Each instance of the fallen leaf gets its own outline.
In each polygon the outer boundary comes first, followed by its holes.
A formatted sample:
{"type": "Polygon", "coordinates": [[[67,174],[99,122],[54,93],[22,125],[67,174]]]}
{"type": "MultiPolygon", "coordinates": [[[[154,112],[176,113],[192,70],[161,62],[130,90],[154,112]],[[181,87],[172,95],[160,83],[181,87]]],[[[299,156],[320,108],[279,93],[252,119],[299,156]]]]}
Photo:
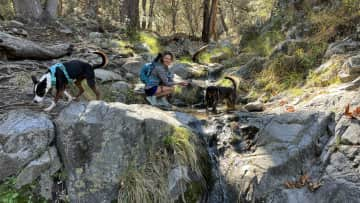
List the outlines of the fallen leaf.
{"type": "Polygon", "coordinates": [[[305,175],[303,175],[299,178],[299,182],[304,185],[309,181],[309,177],[306,173],[305,175]]]}
{"type": "Polygon", "coordinates": [[[350,118],[353,118],[353,116],[351,112],[350,111],[350,104],[348,104],[345,108],[345,110],[344,115],[350,118]]]}
{"type": "Polygon", "coordinates": [[[288,181],[287,180],[284,184],[287,189],[294,189],[295,188],[295,184],[292,182],[288,181]]]}
{"type": "Polygon", "coordinates": [[[283,106],[288,103],[286,100],[281,100],[279,103],[280,106],[283,106]]]}
{"type": "Polygon", "coordinates": [[[292,106],[287,106],[285,107],[287,112],[295,112],[295,108],[292,106]]]}
{"type": "Polygon", "coordinates": [[[320,188],[322,185],[320,182],[310,182],[308,185],[308,189],[313,192],[320,188]]]}

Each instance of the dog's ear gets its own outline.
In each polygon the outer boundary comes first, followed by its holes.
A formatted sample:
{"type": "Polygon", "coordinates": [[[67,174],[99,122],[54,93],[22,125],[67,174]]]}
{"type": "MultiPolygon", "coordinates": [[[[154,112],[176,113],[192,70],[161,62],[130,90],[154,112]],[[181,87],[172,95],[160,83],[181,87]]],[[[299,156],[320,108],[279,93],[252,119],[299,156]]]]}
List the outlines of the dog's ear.
{"type": "Polygon", "coordinates": [[[32,75],[31,77],[34,84],[37,84],[38,82],[37,78],[35,77],[37,76],[32,75]]]}

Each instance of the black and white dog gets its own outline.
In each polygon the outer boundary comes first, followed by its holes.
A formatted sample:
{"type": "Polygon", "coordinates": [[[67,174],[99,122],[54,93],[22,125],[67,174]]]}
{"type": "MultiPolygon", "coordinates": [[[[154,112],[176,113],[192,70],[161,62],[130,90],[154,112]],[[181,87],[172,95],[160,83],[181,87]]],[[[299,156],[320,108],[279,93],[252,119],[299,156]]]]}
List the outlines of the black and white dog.
{"type": "Polygon", "coordinates": [[[64,93],[67,98],[69,102],[80,97],[84,91],[84,89],[81,84],[82,80],[86,79],[88,85],[93,91],[96,95],[96,100],[100,99],[100,94],[95,85],[95,74],[94,69],[102,67],[107,65],[108,59],[104,53],[96,51],[92,53],[99,55],[102,59],[102,63],[93,65],[79,60],[74,60],[62,63],[61,65],[64,69],[60,68],[50,69],[38,80],[34,75],[32,78],[34,85],[33,92],[34,90],[34,94],[33,103],[39,103],[43,101],[46,95],[52,87],[56,87],[56,94],[54,100],[50,106],[43,110],[47,111],[51,111],[56,105],[57,101],[61,98],[64,93]],[[66,90],[66,86],[72,81],[69,80],[74,80],[75,85],[78,87],[79,91],[74,99],[66,90]]]}

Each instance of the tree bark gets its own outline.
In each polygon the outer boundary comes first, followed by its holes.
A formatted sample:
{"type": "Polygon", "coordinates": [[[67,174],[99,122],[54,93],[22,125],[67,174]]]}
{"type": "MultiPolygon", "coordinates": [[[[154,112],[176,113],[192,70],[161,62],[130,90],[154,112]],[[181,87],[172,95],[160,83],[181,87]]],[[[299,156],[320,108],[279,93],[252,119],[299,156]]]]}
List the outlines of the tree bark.
{"type": "Polygon", "coordinates": [[[9,59],[23,60],[23,59],[46,60],[60,58],[66,55],[70,55],[73,50],[73,45],[67,44],[62,44],[51,46],[42,46],[38,44],[31,41],[13,36],[3,32],[0,32],[0,56],[9,59]]]}
{"type": "Polygon", "coordinates": [[[210,9],[210,0],[204,0],[203,3],[203,22],[202,37],[202,41],[207,43],[208,42],[210,41],[210,9]]]}
{"type": "Polygon", "coordinates": [[[146,8],[147,0],[142,0],[142,10],[143,14],[142,12],[143,15],[141,28],[144,29],[146,29],[147,15],[146,8]]]}
{"type": "Polygon", "coordinates": [[[176,33],[176,22],[178,10],[178,6],[179,2],[176,0],[171,0],[171,4],[172,18],[172,32],[175,33],[176,33]]]}
{"type": "Polygon", "coordinates": [[[98,0],[88,0],[87,10],[87,14],[92,18],[96,18],[98,13],[99,4],[98,0]]]}
{"type": "Polygon", "coordinates": [[[125,23],[129,30],[138,30],[140,25],[139,18],[139,0],[120,0],[121,5],[122,4],[120,8],[121,18],[121,22],[125,23]]]}
{"type": "Polygon", "coordinates": [[[149,16],[147,29],[151,30],[153,25],[151,24],[153,24],[154,16],[154,8],[156,0],[150,0],[150,3],[149,16]]]}
{"type": "Polygon", "coordinates": [[[59,3],[58,0],[47,0],[44,12],[47,12],[50,18],[55,19],[57,18],[58,12],[58,7],[59,3]]]}
{"type": "Polygon", "coordinates": [[[192,2],[190,1],[191,2],[187,1],[184,1],[184,6],[185,10],[186,18],[188,22],[192,36],[195,36],[195,30],[194,28],[192,12],[193,10],[191,6],[192,2]]]}
{"type": "Polygon", "coordinates": [[[225,21],[225,17],[223,11],[224,10],[220,7],[219,6],[219,11],[222,25],[224,29],[224,30],[226,33],[227,35],[228,33],[228,28],[225,21]]]}
{"type": "Polygon", "coordinates": [[[42,7],[39,1],[37,0],[13,0],[14,7],[15,11],[17,17],[22,19],[26,21],[30,21],[35,19],[39,19],[43,11],[42,7]]]}
{"type": "Polygon", "coordinates": [[[218,0],[212,0],[211,10],[210,15],[210,33],[209,37],[213,36],[215,41],[217,41],[218,38],[216,30],[217,15],[218,5],[218,0]]]}

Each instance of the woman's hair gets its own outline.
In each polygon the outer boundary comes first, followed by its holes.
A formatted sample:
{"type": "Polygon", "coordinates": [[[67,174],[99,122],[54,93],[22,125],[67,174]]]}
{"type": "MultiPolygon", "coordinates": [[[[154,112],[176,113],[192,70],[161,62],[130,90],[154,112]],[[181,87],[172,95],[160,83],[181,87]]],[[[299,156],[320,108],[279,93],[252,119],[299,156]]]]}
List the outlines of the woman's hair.
{"type": "Polygon", "coordinates": [[[162,53],[157,53],[159,54],[155,57],[154,62],[159,62],[163,63],[163,57],[167,56],[165,55],[170,55],[172,60],[174,59],[174,55],[170,52],[168,51],[166,51],[162,53]]]}

